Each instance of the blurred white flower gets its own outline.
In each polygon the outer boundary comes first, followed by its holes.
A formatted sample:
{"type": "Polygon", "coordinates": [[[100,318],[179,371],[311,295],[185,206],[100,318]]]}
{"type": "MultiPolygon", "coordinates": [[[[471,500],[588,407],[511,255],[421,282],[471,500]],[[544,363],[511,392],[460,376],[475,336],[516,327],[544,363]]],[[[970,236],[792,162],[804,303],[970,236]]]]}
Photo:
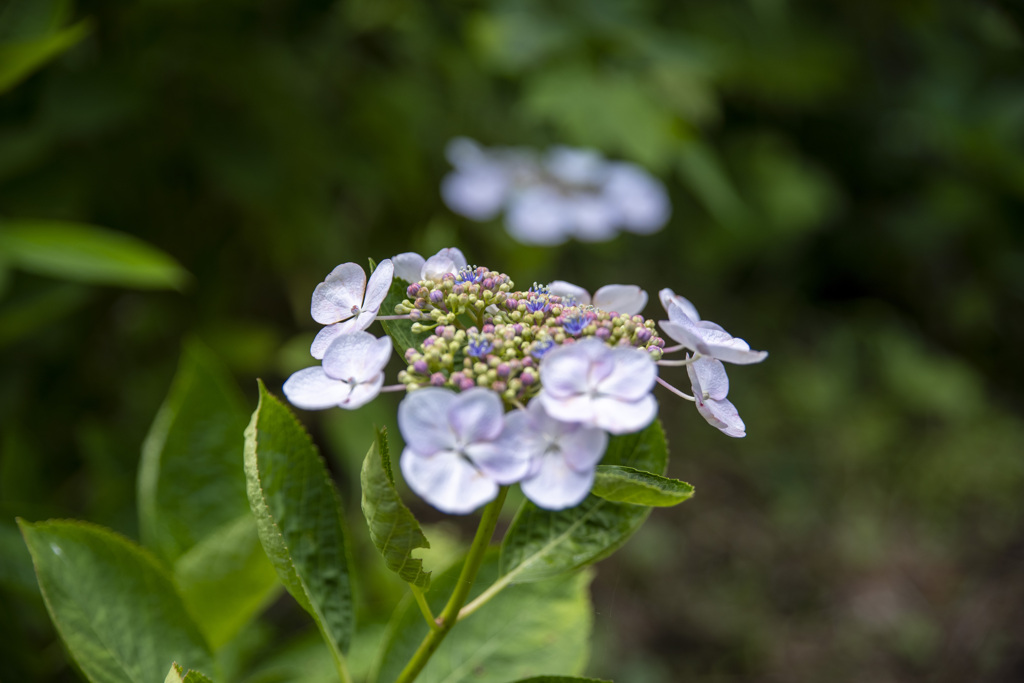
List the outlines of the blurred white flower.
{"type": "Polygon", "coordinates": [[[664,186],[639,166],[626,162],[609,162],[597,150],[555,146],[542,156],[529,149],[505,148],[486,149],[468,138],[455,138],[448,144],[447,155],[454,168],[442,181],[442,197],[453,211],[474,220],[491,220],[504,208],[506,228],[515,239],[526,244],[555,246],[571,238],[593,242],[611,240],[621,229],[646,235],[661,229],[669,219],[671,208],[664,186]]]}

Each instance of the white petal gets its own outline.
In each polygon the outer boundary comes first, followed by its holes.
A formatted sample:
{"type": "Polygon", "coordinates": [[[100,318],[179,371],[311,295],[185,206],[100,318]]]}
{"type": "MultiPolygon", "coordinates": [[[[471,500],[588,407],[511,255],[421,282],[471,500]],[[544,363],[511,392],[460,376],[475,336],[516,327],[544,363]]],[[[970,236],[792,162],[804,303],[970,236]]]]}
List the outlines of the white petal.
{"type": "Polygon", "coordinates": [[[322,324],[330,324],[346,320],[354,315],[352,308],[362,307],[366,278],[363,269],[355,263],[346,263],[338,266],[315,288],[311,302],[311,314],[314,320],[322,324]]]}
{"type": "Polygon", "coordinates": [[[666,288],[659,291],[659,298],[669,317],[669,319],[675,321],[680,313],[694,322],[700,321],[699,313],[693,304],[683,296],[675,294],[672,289],[666,288]]]}
{"type": "MultiPolygon", "coordinates": [[[[375,316],[379,311],[381,306],[389,291],[394,273],[394,265],[390,259],[386,259],[379,263],[370,277],[367,286],[364,300],[361,309],[361,313],[371,313],[375,316]]],[[[388,314],[393,313],[391,310],[388,314]]]]}
{"type": "Polygon", "coordinates": [[[579,342],[573,345],[558,347],[545,354],[539,367],[541,382],[544,391],[556,397],[566,397],[586,393],[591,389],[588,382],[592,361],[584,348],[582,353],[579,347],[583,347],[583,343],[579,342]]]}
{"type": "Polygon", "coordinates": [[[490,220],[498,214],[504,203],[509,187],[509,180],[503,168],[496,164],[477,164],[447,174],[442,181],[441,193],[445,203],[452,211],[468,218],[479,221],[490,220]]]}
{"type": "Polygon", "coordinates": [[[727,362],[738,364],[750,364],[763,361],[769,353],[763,351],[753,351],[743,339],[733,337],[718,326],[710,327],[703,325],[703,320],[701,326],[695,328],[696,333],[700,338],[696,350],[703,355],[712,357],[727,362]]]}
{"type": "Polygon", "coordinates": [[[589,242],[609,241],[619,233],[620,216],[615,207],[599,196],[590,194],[574,194],[564,199],[564,207],[568,216],[569,226],[569,233],[580,241],[589,242]]]}
{"type": "Polygon", "coordinates": [[[392,257],[394,268],[394,277],[401,279],[408,283],[414,283],[420,281],[421,273],[425,261],[424,257],[414,252],[405,252],[392,257]]]}
{"type": "Polygon", "coordinates": [[[504,413],[502,401],[498,394],[491,390],[480,387],[475,387],[461,393],[447,405],[445,412],[438,415],[444,415],[457,438],[459,444],[464,445],[482,441],[492,441],[498,437],[504,427],[504,413]]]}
{"type": "Polygon", "coordinates": [[[691,380],[691,387],[695,394],[702,396],[705,392],[711,400],[722,400],[727,396],[729,389],[729,380],[723,364],[718,360],[707,358],[701,358],[686,366],[688,374],[691,380]]]}
{"type": "Polygon", "coordinates": [[[558,440],[558,444],[561,455],[569,466],[578,472],[592,471],[603,457],[607,447],[608,439],[608,434],[600,428],[574,425],[570,428],[563,428],[562,434],[558,440]]]}
{"type": "Polygon", "coordinates": [[[423,455],[430,455],[436,452],[455,449],[457,445],[456,437],[444,416],[449,406],[455,399],[456,395],[454,391],[437,387],[426,387],[408,393],[399,405],[398,412],[399,429],[407,445],[423,455]]]}
{"type": "Polygon", "coordinates": [[[324,354],[323,366],[326,373],[332,377],[353,382],[364,382],[381,374],[391,354],[392,346],[389,337],[375,338],[369,333],[361,331],[339,337],[333,341],[324,354]]]}
{"type": "Polygon", "coordinates": [[[658,411],[658,404],[654,397],[649,394],[636,401],[628,402],[605,397],[600,397],[594,400],[594,417],[590,424],[605,430],[613,434],[620,434],[636,432],[650,424],[656,416],[658,411]]]}
{"type": "Polygon", "coordinates": [[[597,383],[596,388],[600,394],[627,401],[635,401],[650,393],[656,381],[658,367],[647,352],[631,347],[618,347],[609,350],[613,361],[612,372],[597,383]]]}
{"type": "Polygon", "coordinates": [[[326,326],[318,332],[311,346],[310,351],[311,355],[316,359],[322,359],[332,342],[341,336],[363,331],[359,326],[360,322],[357,317],[344,322],[326,326]]]}
{"type": "Polygon", "coordinates": [[[384,373],[380,372],[377,376],[358,383],[353,386],[352,391],[348,398],[339,404],[339,407],[347,409],[354,409],[358,408],[374,399],[380,392],[384,382],[384,373]]]}
{"type": "Polygon", "coordinates": [[[352,391],[352,387],[344,382],[329,377],[319,365],[301,370],[291,375],[283,386],[283,391],[289,402],[297,407],[308,410],[318,410],[338,406],[348,398],[352,391]]]}
{"type": "Polygon", "coordinates": [[[542,509],[558,510],[575,506],[584,500],[590,491],[594,480],[594,468],[579,472],[569,467],[564,459],[556,455],[546,455],[541,460],[540,466],[536,475],[521,482],[521,487],[525,496],[542,509]]]}
{"type": "Polygon", "coordinates": [[[601,287],[595,294],[593,300],[594,306],[606,311],[632,316],[640,313],[646,305],[648,298],[646,291],[636,285],[625,285],[614,284],[601,287]]]}
{"type": "Polygon", "coordinates": [[[458,269],[453,259],[448,254],[440,253],[427,259],[421,271],[421,280],[433,280],[437,281],[441,280],[444,275],[457,272],[458,269]]]}
{"type": "Polygon", "coordinates": [[[573,299],[578,303],[583,305],[587,305],[591,303],[591,298],[589,292],[581,287],[565,281],[557,280],[550,283],[548,286],[549,293],[556,296],[573,299]]]}
{"type": "Polygon", "coordinates": [[[696,402],[697,409],[700,413],[709,423],[722,431],[729,436],[740,438],[745,436],[745,425],[733,404],[726,399],[716,401],[711,399],[696,402]]]}
{"type": "Polygon", "coordinates": [[[550,246],[563,243],[568,239],[571,228],[571,223],[562,198],[556,191],[544,186],[528,188],[511,200],[506,216],[506,228],[513,238],[525,244],[550,246]]]}
{"type": "Polygon", "coordinates": [[[455,273],[467,266],[467,259],[461,250],[456,247],[449,247],[438,250],[437,256],[445,256],[451,259],[455,266],[455,273]]]}
{"type": "Polygon", "coordinates": [[[496,497],[499,488],[498,484],[473,467],[466,459],[452,451],[442,451],[432,455],[423,455],[406,448],[400,459],[400,467],[406,482],[412,490],[437,509],[450,514],[467,514],[496,497]]]}
{"type": "Polygon", "coordinates": [[[699,351],[704,344],[703,340],[692,320],[677,319],[674,321],[659,321],[658,324],[664,332],[674,340],[685,347],[694,351],[699,351]]]}

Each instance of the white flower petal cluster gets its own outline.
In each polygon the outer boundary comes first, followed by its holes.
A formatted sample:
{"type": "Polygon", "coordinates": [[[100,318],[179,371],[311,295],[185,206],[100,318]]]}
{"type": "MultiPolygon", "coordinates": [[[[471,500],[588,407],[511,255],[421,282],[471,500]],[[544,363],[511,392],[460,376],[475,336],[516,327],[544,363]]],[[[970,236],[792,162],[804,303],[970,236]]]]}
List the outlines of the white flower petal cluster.
{"type": "Polygon", "coordinates": [[[557,280],[548,284],[548,289],[551,294],[570,299],[582,304],[591,305],[606,311],[619,313],[630,316],[639,314],[647,304],[648,296],[646,291],[635,285],[612,284],[603,286],[597,290],[592,298],[587,290],[565,281],[557,280]]]}
{"type": "Polygon", "coordinates": [[[671,208],[664,186],[640,167],[630,163],[606,161],[597,151],[558,146],[541,156],[531,150],[502,148],[486,149],[466,138],[456,138],[448,144],[447,155],[455,170],[443,179],[441,190],[446,204],[455,212],[474,220],[490,220],[506,209],[505,221],[508,232],[521,243],[537,245],[557,245],[572,238],[590,242],[610,240],[622,230],[646,235],[660,230],[669,219],[671,208]]]}
{"type": "Polygon", "coordinates": [[[365,331],[357,331],[337,337],[325,351],[322,365],[303,369],[290,376],[283,386],[283,391],[290,402],[298,407],[309,410],[316,410],[337,407],[355,409],[365,404],[377,396],[384,382],[384,369],[391,355],[392,343],[388,337],[377,338],[365,331]]]}
{"type": "Polygon", "coordinates": [[[660,321],[659,326],[672,338],[685,348],[694,351],[694,355],[687,354],[687,370],[695,403],[700,414],[711,424],[729,436],[740,438],[745,436],[745,425],[736,408],[726,397],[729,390],[729,382],[723,361],[738,364],[751,364],[763,361],[768,356],[767,352],[751,350],[746,341],[732,336],[716,323],[700,319],[697,309],[690,301],[668,289],[659,291],[659,297],[669,317],[669,321],[660,321]]]}
{"type": "Polygon", "coordinates": [[[363,269],[355,263],[347,263],[337,266],[314,290],[311,303],[311,315],[316,322],[326,325],[316,336],[311,347],[311,355],[317,359],[322,359],[329,345],[340,336],[367,329],[374,321],[389,290],[394,275],[394,264],[390,259],[386,259],[376,266],[368,282],[363,269]]]}

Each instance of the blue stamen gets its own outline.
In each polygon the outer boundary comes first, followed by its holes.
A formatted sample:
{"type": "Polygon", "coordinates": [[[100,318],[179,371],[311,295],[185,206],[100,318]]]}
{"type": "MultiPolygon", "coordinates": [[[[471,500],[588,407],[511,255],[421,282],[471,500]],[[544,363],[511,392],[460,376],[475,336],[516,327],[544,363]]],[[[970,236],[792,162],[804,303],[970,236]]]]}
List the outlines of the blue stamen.
{"type": "Polygon", "coordinates": [[[590,321],[585,315],[575,315],[563,320],[562,326],[566,333],[577,336],[587,327],[590,321]]]}
{"type": "Polygon", "coordinates": [[[542,358],[547,353],[556,345],[553,340],[548,339],[539,341],[536,343],[530,352],[530,355],[538,359],[542,358]]]}
{"type": "Polygon", "coordinates": [[[494,346],[491,341],[483,337],[477,337],[470,340],[467,349],[466,353],[470,356],[478,358],[485,356],[493,350],[494,346]]]}

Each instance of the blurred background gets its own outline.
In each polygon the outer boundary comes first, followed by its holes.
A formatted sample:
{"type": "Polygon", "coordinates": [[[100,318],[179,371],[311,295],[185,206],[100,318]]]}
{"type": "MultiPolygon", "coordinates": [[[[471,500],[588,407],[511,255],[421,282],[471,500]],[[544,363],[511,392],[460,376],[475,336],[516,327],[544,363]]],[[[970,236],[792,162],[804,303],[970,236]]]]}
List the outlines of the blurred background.
{"type": "MultiPolygon", "coordinates": [[[[675,289],[713,320],[771,354],[765,364],[733,369],[731,398],[746,421],[749,437],[734,441],[707,425],[688,402],[659,396],[672,450],[670,474],[696,485],[697,497],[680,508],[660,510],[622,551],[597,567],[592,675],[625,683],[1024,681],[1024,365],[1018,359],[1024,336],[1024,9],[1018,3],[908,0],[660,0],[344,0],[75,0],[0,0],[0,681],[78,681],[47,618],[14,519],[84,518],[137,538],[135,481],[140,446],[170,384],[184,341],[197,338],[226,363],[255,407],[257,375],[277,393],[288,373],[310,364],[310,291],[338,263],[456,245],[474,262],[507,272],[521,285],[563,278],[592,290],[611,281],[675,289]],[[490,145],[578,145],[642,165],[666,184],[674,209],[669,225],[652,236],[621,234],[609,243],[521,247],[495,222],[475,223],[450,212],[439,198],[446,141],[460,134],[490,145]],[[25,236],[55,221],[83,222],[137,238],[167,255],[126,274],[93,273],[78,260],[34,258],[25,236]]],[[[356,413],[303,413],[358,520],[357,465],[369,444],[374,420],[396,429],[392,404],[383,399],[356,413]]],[[[280,603],[263,620],[271,643],[305,622],[280,603]]],[[[395,598],[364,580],[379,609],[395,598]]],[[[663,375],[686,387],[685,373],[663,375]]],[[[655,299],[646,315],[663,317],[655,299]]]]}

